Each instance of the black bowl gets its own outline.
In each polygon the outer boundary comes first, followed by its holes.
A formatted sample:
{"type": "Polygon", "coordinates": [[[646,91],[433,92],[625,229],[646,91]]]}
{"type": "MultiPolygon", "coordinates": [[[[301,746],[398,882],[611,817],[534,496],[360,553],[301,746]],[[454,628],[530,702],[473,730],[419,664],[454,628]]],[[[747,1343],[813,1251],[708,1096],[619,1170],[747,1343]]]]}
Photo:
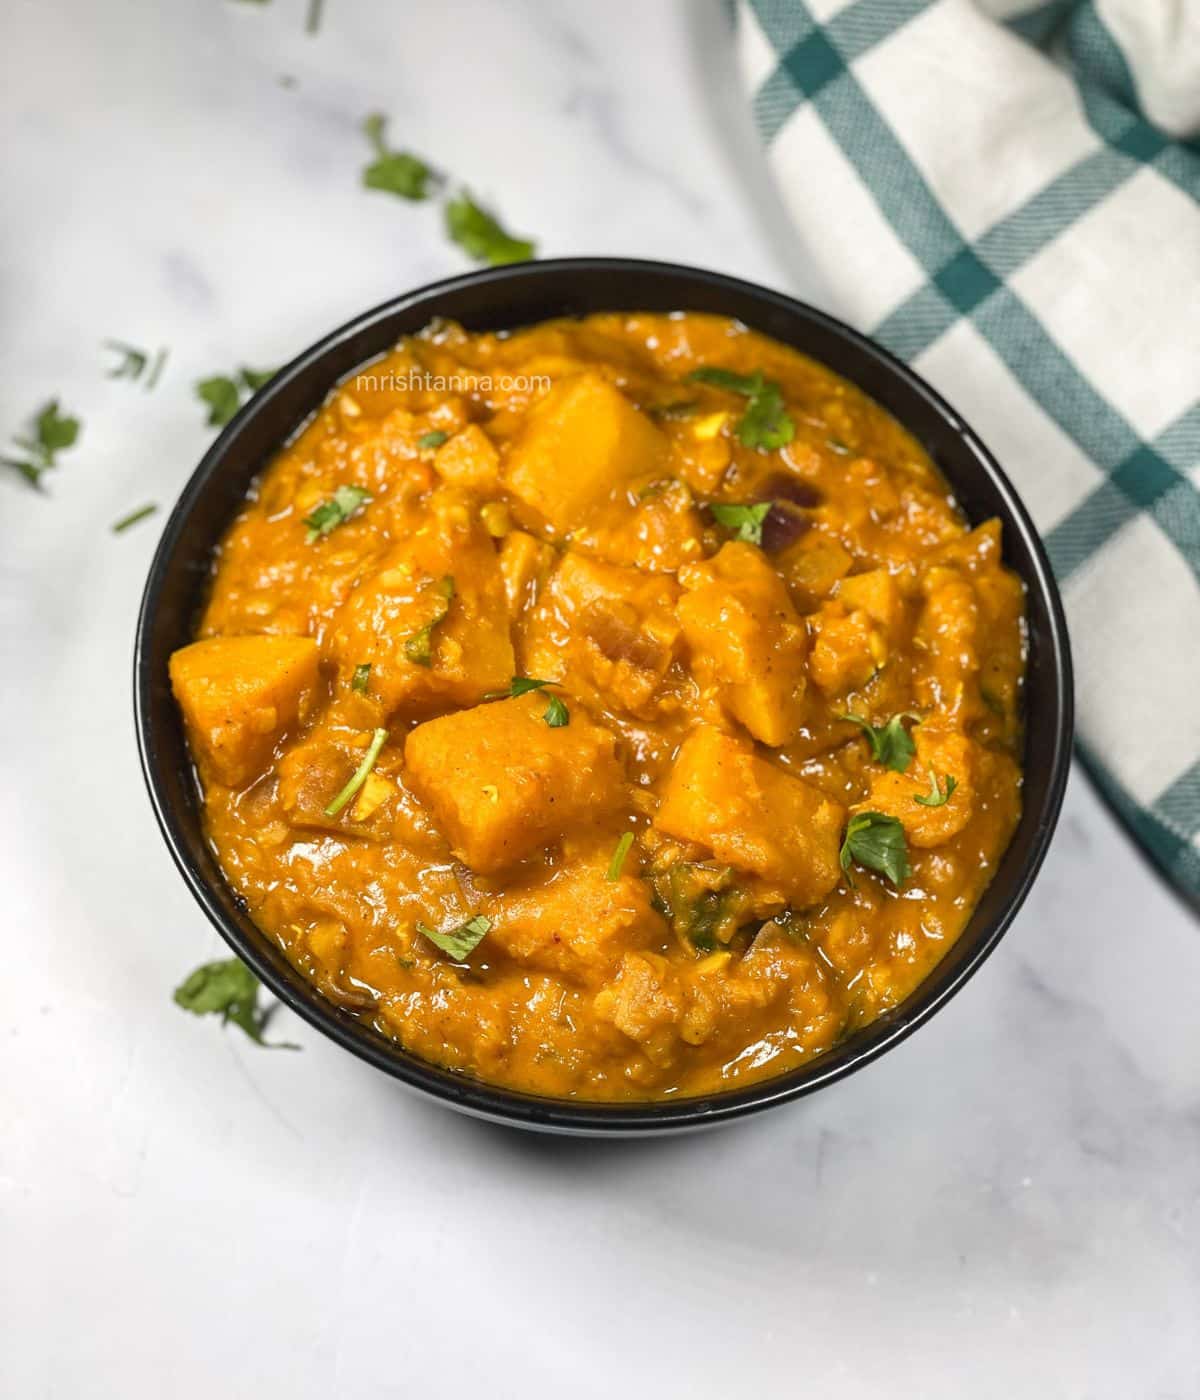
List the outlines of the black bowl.
{"type": "Polygon", "coordinates": [[[1044,857],[1061,804],[1069,763],[1073,716],[1071,665],[1063,610],[1043,547],[1020,500],[992,456],[959,416],[909,369],[850,328],[789,297],[713,272],[636,260],[588,258],[528,263],[467,274],[409,293],[360,316],[297,357],[242,409],[203,457],[166,525],[145,586],[136,639],[134,689],[137,735],[145,778],[161,831],[189,887],[222,936],[280,1000],[342,1046],[412,1087],[464,1112],[521,1127],[578,1134],[647,1134],[716,1124],[808,1094],[864,1066],[923,1023],[958,990],[991,952],[1021,905],[1044,857]],[[925,445],[973,522],[996,516],[1003,522],[1005,560],[1027,585],[1030,653],[1027,676],[1024,811],[1011,844],[967,927],[943,960],[907,1000],[835,1048],[798,1068],[752,1086],[707,1097],[648,1103],[591,1103],[524,1095],[439,1069],[407,1052],[323,997],[253,923],[224,879],[204,836],[196,786],[178,712],[168,686],[168,657],[189,640],[208,580],[212,550],[241,504],[252,478],[317,406],[336,382],[436,316],[451,318],[474,330],[511,328],[550,318],[621,309],[710,312],[732,317],[821,361],[866,391],[925,445]]]}

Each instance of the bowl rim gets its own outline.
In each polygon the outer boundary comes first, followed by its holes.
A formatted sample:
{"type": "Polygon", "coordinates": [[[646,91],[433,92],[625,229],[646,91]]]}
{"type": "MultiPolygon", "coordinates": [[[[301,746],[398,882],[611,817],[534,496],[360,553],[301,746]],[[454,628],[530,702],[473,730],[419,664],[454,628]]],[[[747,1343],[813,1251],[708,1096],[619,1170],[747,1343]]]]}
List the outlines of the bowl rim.
{"type": "Polygon", "coordinates": [[[991,954],[1017,914],[1043,862],[1060,811],[1070,765],[1074,715],[1072,658],[1063,604],[1041,539],[1012,483],[981,439],[949,404],[912,369],[875,342],[838,319],[794,297],[727,274],[681,264],[625,257],[579,257],[542,260],[470,271],[430,283],[384,301],[341,324],[299,353],[244,405],[210,445],[186,483],[164,526],[148,574],[137,618],[133,662],[134,717],[139,760],[156,821],[184,881],[222,938],[281,1002],[344,1049],[430,1098],[492,1122],[562,1133],[635,1136],[693,1129],[726,1122],[811,1094],[864,1067],[907,1038],[963,988],[991,954]],[[189,857],[175,810],[159,783],[151,711],[150,633],[169,566],[196,503],[202,497],[244,424],[265,410],[294,380],[352,337],[417,305],[471,287],[531,281],[563,272],[610,277],[615,284],[611,310],[637,310],[620,302],[617,278],[630,273],[695,284],[781,310],[847,342],[884,374],[894,378],[967,445],[1001,497],[1030,562],[1023,581],[1040,595],[1048,619],[1045,641],[1052,693],[1052,757],[1029,851],[1003,903],[954,974],[932,995],[920,997],[921,984],[893,1010],[864,1028],[856,1053],[826,1054],[745,1087],[697,1097],[620,1101],[559,1099],[524,1093],[432,1065],[375,1031],[353,1024],[305,978],[302,991],[281,978],[265,950],[268,935],[260,934],[259,945],[227,918],[209,881],[189,857]]]}

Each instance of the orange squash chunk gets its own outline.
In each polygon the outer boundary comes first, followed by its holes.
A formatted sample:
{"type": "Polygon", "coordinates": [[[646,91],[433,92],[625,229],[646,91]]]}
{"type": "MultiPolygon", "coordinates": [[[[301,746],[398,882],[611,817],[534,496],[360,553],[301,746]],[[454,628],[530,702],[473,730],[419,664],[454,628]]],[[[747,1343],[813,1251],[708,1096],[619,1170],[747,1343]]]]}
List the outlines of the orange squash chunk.
{"type": "Polygon", "coordinates": [[[243,784],[267,767],[281,733],[294,725],[317,683],[318,644],[310,638],[285,635],[213,637],[176,650],[168,663],[172,688],[183,712],[192,746],[205,774],[230,787],[243,784]]]}
{"type": "Polygon", "coordinates": [[[416,727],[406,739],[405,760],[410,787],[429,809],[456,856],[477,873],[495,873],[552,842],[614,805],[620,795],[622,774],[612,733],[590,721],[580,706],[570,703],[570,723],[554,729],[545,722],[548,696],[540,692],[443,716],[416,727]]]}
{"type": "Polygon", "coordinates": [[[836,886],[840,877],[839,850],[846,811],[815,788],[757,756],[750,745],[704,725],[690,733],[678,752],[654,826],[669,836],[705,847],[721,863],[762,877],[784,893],[793,908],[803,908],[818,901],[836,886]]]}
{"type": "Polygon", "coordinates": [[[529,413],[527,423],[510,450],[505,474],[509,490],[541,520],[546,521],[554,532],[563,536],[591,522],[593,511],[607,503],[618,488],[636,478],[650,475],[667,459],[668,440],[622,393],[596,372],[586,372],[558,383],[529,413]]]}

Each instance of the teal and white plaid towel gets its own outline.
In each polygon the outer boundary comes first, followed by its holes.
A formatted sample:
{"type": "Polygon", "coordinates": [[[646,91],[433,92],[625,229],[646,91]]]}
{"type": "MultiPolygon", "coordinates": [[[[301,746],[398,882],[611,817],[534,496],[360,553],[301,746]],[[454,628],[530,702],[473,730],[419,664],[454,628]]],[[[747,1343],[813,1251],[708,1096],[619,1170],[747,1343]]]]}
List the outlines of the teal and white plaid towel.
{"type": "Polygon", "coordinates": [[[1075,655],[1080,756],[1130,827],[1179,890],[1200,902],[1200,142],[1200,0],[900,0],[742,0],[738,15],[740,58],[769,162],[808,258],[818,265],[834,295],[832,310],[879,340],[933,383],[984,437],[1022,493],[1045,539],[1065,597],[1075,655]]]}

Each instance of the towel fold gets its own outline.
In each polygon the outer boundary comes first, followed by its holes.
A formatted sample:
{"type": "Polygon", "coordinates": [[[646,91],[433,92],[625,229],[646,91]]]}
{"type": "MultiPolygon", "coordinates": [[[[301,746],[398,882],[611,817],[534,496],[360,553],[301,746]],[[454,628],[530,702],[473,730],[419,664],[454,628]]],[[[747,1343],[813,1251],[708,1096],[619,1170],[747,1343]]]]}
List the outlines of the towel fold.
{"type": "Polygon", "coordinates": [[[834,310],[909,362],[958,408],[1000,459],[1038,522],[1064,595],[1075,656],[1079,755],[1132,832],[1181,892],[1200,905],[1200,146],[1200,6],[1181,0],[1052,0],[1031,6],[995,0],[741,0],[737,11],[740,62],[767,157],[804,249],[834,293],[834,310]]]}

